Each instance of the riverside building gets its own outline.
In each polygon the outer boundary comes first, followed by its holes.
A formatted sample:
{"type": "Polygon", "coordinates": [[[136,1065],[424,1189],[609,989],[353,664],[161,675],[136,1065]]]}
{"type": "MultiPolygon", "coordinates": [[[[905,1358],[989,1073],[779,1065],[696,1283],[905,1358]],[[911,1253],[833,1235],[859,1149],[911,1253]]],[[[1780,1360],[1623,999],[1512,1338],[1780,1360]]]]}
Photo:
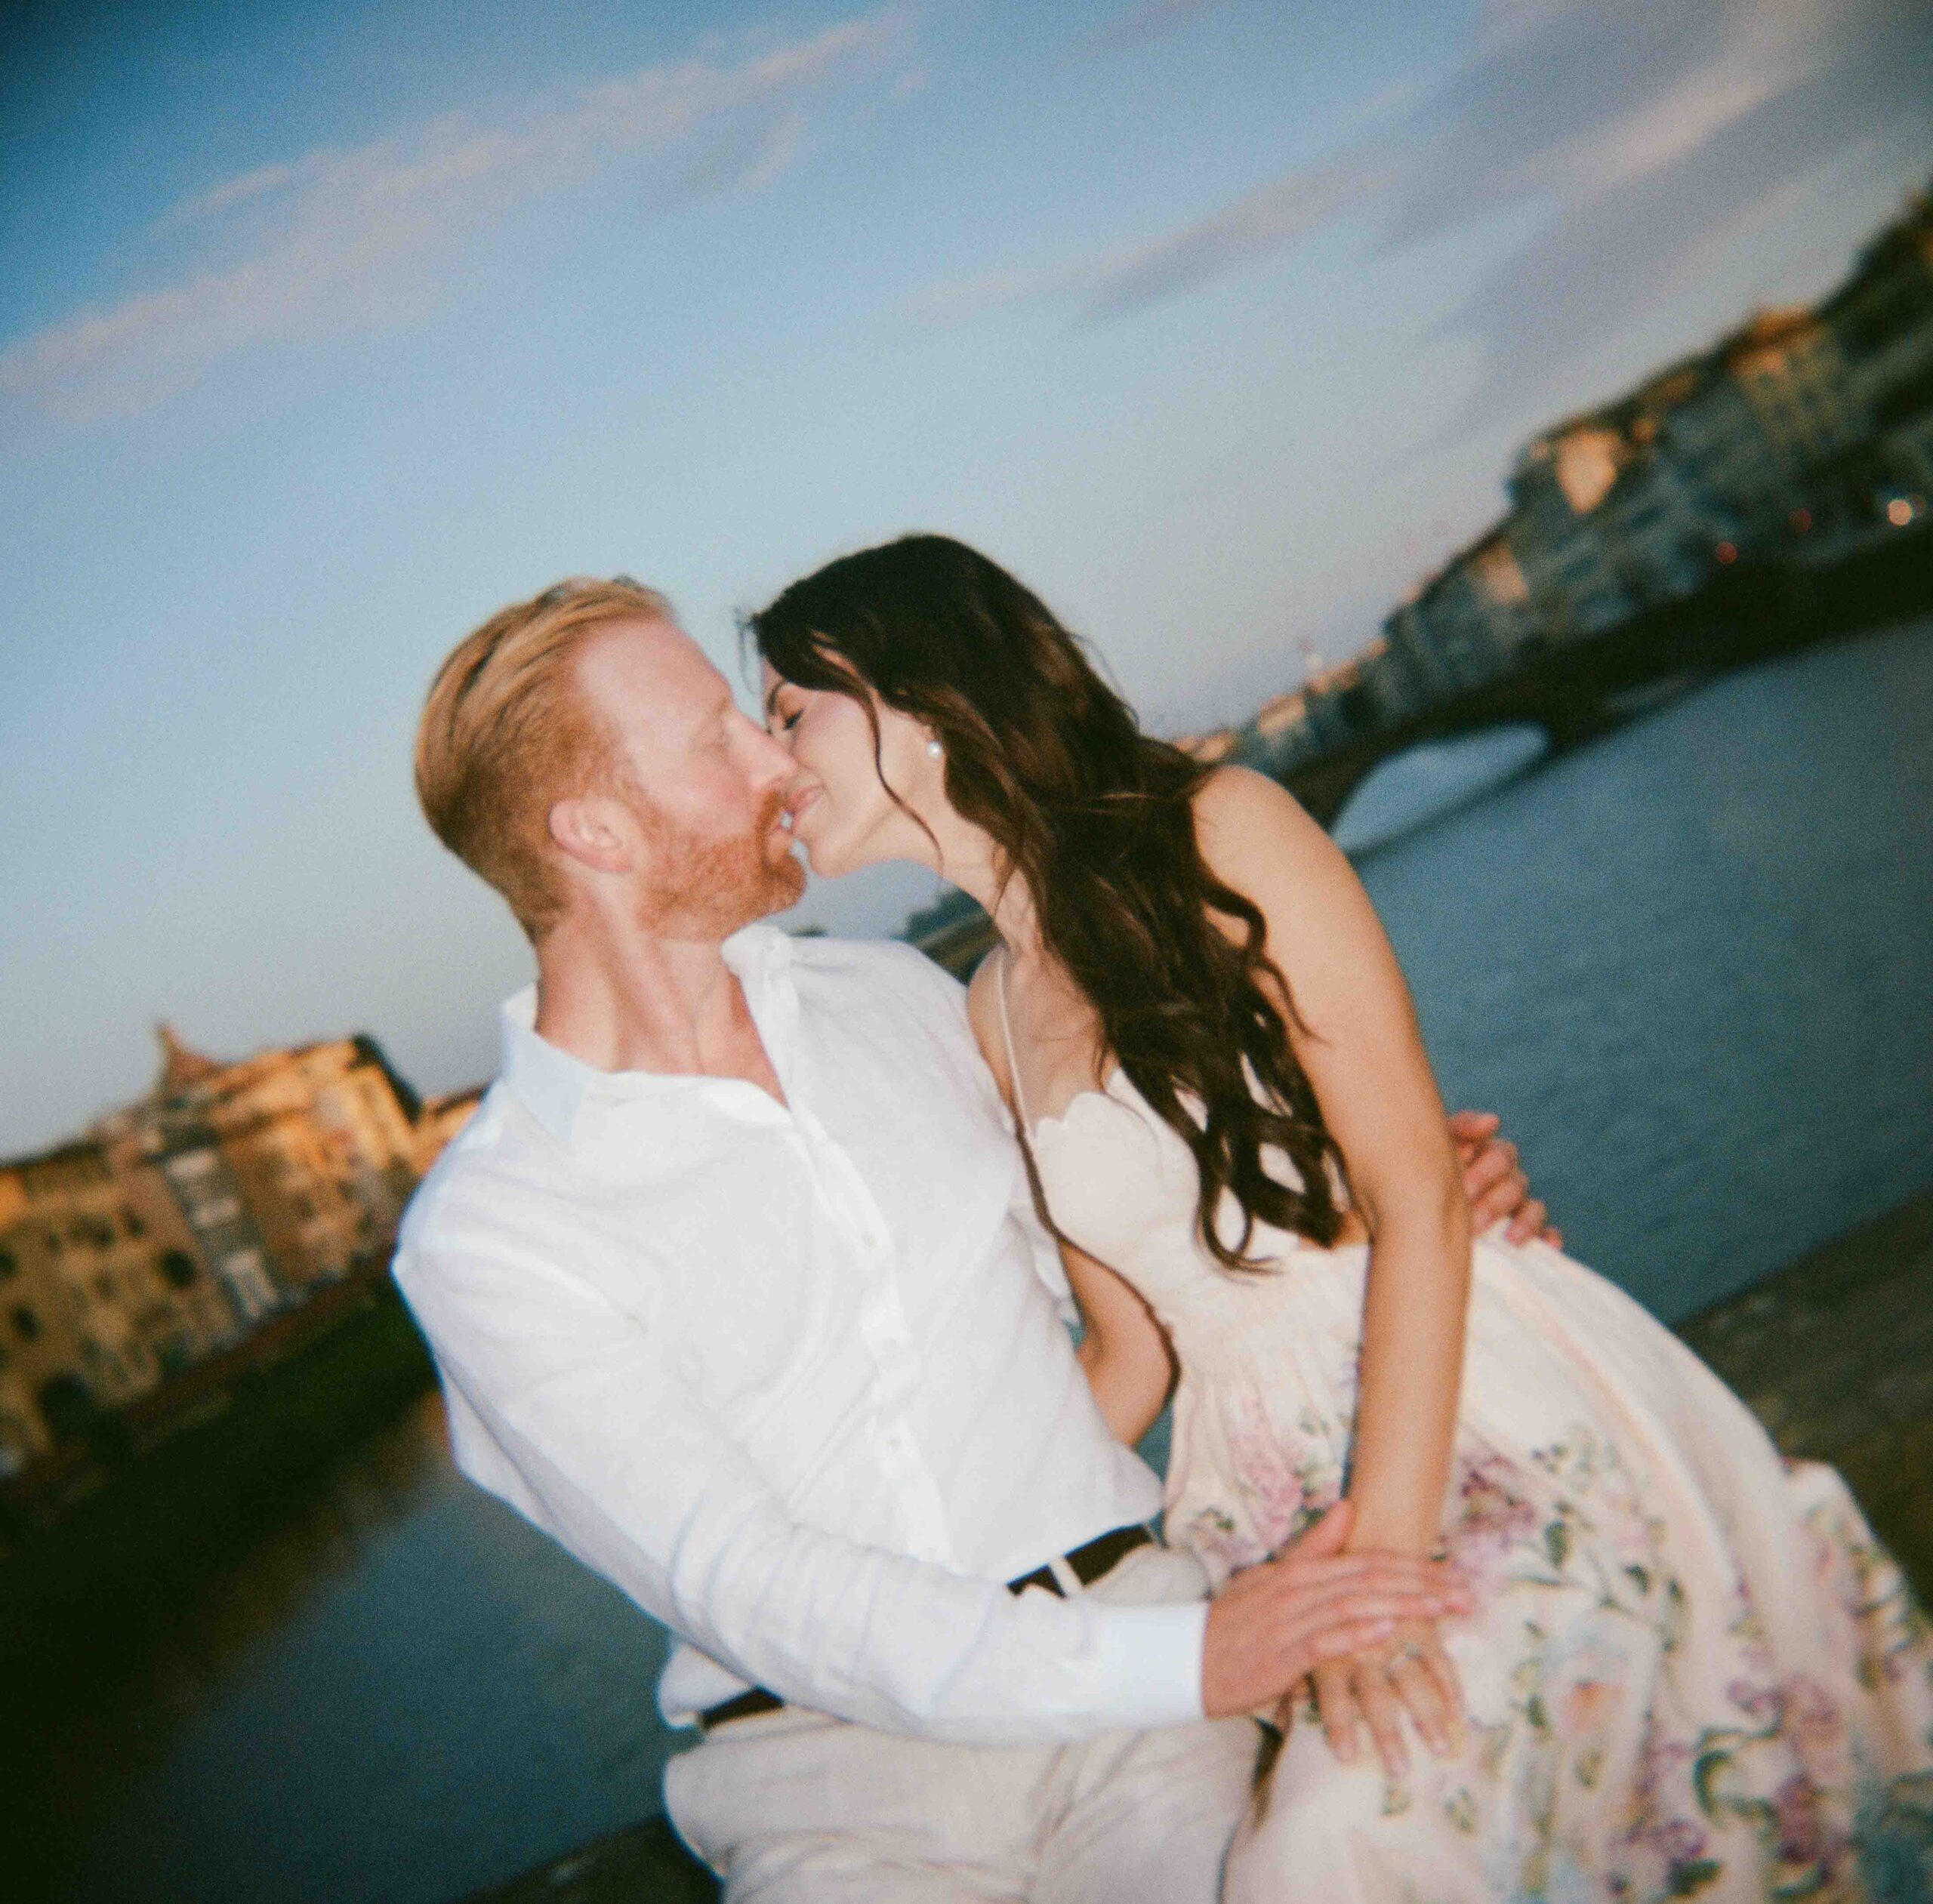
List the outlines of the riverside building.
{"type": "Polygon", "coordinates": [[[1813,560],[1837,555],[1920,519],[1933,502],[1933,192],[1921,192],[1860,254],[1847,280],[1817,307],[1762,310],[1706,350],[1654,374],[1626,396],[1543,430],[1520,451],[1506,485],[1511,505],[1504,518],[1426,579],[1384,624],[1390,662],[1379,672],[1377,701],[1386,719],[1401,719],[1506,670],[1525,649],[1602,636],[1643,612],[1693,596],[1719,570],[1742,559],[1813,560]]]}
{"type": "MultiPolygon", "coordinates": [[[[65,1443],[87,1439],[107,1413],[148,1394],[169,1376],[243,1340],[257,1324],[325,1285],[384,1265],[400,1212],[420,1177],[423,1139],[415,1095],[366,1036],[319,1042],[225,1063],[191,1049],[164,1024],[160,1071],[144,1097],[101,1118],[85,1136],[34,1155],[0,1161],[0,1480],[65,1443]]],[[[445,1136],[457,1121],[450,1107],[439,1121],[445,1136]]]]}
{"type": "Polygon", "coordinates": [[[1915,195],[1899,219],[1880,233],[1863,251],[1852,277],[1822,306],[1820,316],[1837,340],[1852,388],[1871,426],[1870,454],[1854,463],[1852,479],[1879,488],[1892,525],[1915,519],[1913,498],[1933,498],[1933,190],[1915,195]]]}
{"type": "Polygon", "coordinates": [[[104,1145],[89,1138],[0,1166],[0,1475],[13,1472],[62,1441],[84,1437],[102,1412],[137,1399],[171,1373],[236,1337],[234,1314],[196,1256],[192,1235],[152,1169],[119,1169],[104,1145]]]}

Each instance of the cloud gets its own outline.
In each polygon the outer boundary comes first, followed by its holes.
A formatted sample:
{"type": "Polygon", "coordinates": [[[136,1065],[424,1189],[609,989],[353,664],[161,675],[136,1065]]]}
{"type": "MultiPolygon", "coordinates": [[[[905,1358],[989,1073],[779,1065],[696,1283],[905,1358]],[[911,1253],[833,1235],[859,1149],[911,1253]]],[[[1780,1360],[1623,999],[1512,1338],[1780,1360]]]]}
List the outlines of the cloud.
{"type": "Polygon", "coordinates": [[[1352,157],[1313,171],[1291,173],[1255,189],[1212,216],[1108,263],[1098,274],[1083,303],[1082,316],[1088,322],[1105,322],[1201,285],[1263,257],[1281,252],[1346,209],[1372,197],[1390,183],[1389,169],[1370,159],[1352,157]]]}
{"type": "MultiPolygon", "coordinates": [[[[1441,328],[1476,340],[1484,363],[1472,408],[1548,377],[1573,348],[1643,306],[1702,236],[1736,227],[1793,182],[1864,138],[1933,147],[1933,0],[1506,0],[1485,10],[1471,52],[1429,83],[1410,85],[1385,100],[1382,123],[1322,164],[1282,174],[1197,220],[1127,249],[1053,266],[995,272],[927,293],[916,308],[927,318],[950,320],[1006,303],[1059,302],[1081,323],[1114,321],[1287,253],[1314,231],[1347,215],[1361,219],[1385,252],[1438,239],[1503,213],[1528,214],[1529,236],[1483,278],[1441,328]]],[[[1145,6],[1132,20],[1179,10],[1145,6]]]]}
{"type": "Polygon", "coordinates": [[[899,70],[908,39],[904,11],[897,5],[738,59],[695,58],[539,97],[492,119],[454,113],[352,149],[324,148],[218,183],[166,214],[159,229],[185,236],[191,263],[171,282],[68,317],[0,350],[0,403],[80,422],[150,408],[238,351],[390,319],[421,309],[481,232],[520,204],[622,166],[643,177],[642,202],[659,211],[706,196],[754,189],[794,162],[834,91],[899,70]]]}
{"type": "Polygon", "coordinates": [[[1228,0],[1144,0],[1142,3],[1083,39],[1079,51],[1091,55],[1130,51],[1161,39],[1197,17],[1228,4],[1228,0]]]}
{"type": "Polygon", "coordinates": [[[1459,421],[1470,421],[1518,396],[1542,396],[1577,348],[1642,313],[1701,249],[1832,159],[1864,141],[1923,153],[1933,146],[1933,0],[1708,0],[1702,5],[1656,8],[1625,4],[1552,5],[1502,23],[1478,57],[1414,123],[1419,159],[1392,202],[1380,241],[1389,249],[1448,235],[1496,210],[1528,208],[1537,214],[1522,245],[1491,267],[1439,328],[1478,344],[1483,366],[1459,421]]]}
{"type": "Polygon", "coordinates": [[[965,280],[931,287],[916,297],[912,315],[929,322],[951,325],[1003,307],[1051,300],[1073,302],[1083,322],[1105,322],[1238,270],[1257,258],[1283,250],[1351,204],[1373,197],[1387,182],[1386,174],[1350,159],[1311,173],[1291,172],[1257,187],[1209,217],[1147,243],[1061,266],[997,270],[965,280]]]}

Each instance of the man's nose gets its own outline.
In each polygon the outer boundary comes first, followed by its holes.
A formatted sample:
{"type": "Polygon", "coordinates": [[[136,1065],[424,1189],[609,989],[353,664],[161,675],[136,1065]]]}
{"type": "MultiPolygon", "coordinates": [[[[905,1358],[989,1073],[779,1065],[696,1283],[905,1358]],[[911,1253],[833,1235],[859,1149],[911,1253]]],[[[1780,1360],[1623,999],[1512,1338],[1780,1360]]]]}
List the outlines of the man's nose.
{"type": "Polygon", "coordinates": [[[747,717],[746,725],[749,732],[750,760],[756,780],[761,787],[788,781],[797,771],[797,764],[789,750],[763,726],[747,717]]]}

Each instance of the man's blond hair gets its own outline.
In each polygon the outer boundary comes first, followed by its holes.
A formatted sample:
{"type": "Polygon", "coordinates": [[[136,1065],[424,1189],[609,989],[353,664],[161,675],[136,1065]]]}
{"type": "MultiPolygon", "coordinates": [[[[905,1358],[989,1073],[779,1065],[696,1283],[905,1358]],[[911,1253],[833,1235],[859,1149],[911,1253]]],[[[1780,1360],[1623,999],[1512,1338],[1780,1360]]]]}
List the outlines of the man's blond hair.
{"type": "Polygon", "coordinates": [[[609,732],[575,681],[572,662],[587,637],[599,628],[625,621],[674,621],[673,608],[664,596],[621,575],[609,581],[573,578],[501,610],[463,640],[445,660],[430,687],[418,727],[415,756],[415,786],[425,815],[440,841],[502,895],[534,943],[561,917],[566,897],[548,832],[548,812],[556,800],[606,788],[617,777],[609,732]]]}

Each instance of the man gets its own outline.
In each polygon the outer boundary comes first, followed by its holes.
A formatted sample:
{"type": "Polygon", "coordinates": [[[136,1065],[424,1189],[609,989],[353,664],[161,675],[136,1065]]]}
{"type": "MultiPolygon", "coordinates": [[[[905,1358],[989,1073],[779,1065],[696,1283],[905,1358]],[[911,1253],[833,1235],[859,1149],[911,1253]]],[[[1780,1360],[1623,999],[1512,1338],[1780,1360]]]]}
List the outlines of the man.
{"type": "MultiPolygon", "coordinates": [[[[504,611],[459,645],[432,686],[418,740],[417,786],[438,836],[504,896],[534,944],[538,983],[505,1007],[504,1072],[412,1206],[396,1274],[436,1355],[458,1462],[680,1637],[659,1691],[664,1716],[705,1736],[667,1775],[671,1817],[739,1899],[1210,1899],[1254,1755],[1249,1721],[1323,1659],[1373,1642],[1398,1620],[1457,1610],[1463,1589],[1443,1570],[1394,1556],[1343,1555],[1343,1508],[1284,1558],[1241,1574],[1210,1605],[1194,1561],[1147,1539],[1159,1486],[1101,1423],[1056,1307],[1057,1268],[1029,1210],[1022,1164],[951,980],[905,946],[791,940],[760,921],[801,890],[783,804],[791,757],[749,718],[656,593],[623,580],[567,584],[504,611]]],[[[1492,1146],[1479,1166],[1502,1208],[1521,1200],[1510,1157],[1492,1146]]]]}

